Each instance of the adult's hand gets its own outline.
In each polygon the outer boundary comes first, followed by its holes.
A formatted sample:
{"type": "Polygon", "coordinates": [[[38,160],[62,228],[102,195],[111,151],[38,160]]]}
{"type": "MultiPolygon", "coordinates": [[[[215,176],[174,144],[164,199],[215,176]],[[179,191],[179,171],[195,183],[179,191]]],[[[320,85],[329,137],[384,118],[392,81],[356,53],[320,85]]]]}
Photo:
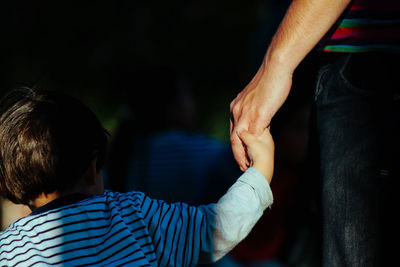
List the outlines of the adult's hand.
{"type": "Polygon", "coordinates": [[[249,165],[246,156],[245,148],[236,133],[241,127],[253,134],[261,134],[264,128],[270,124],[271,119],[284,102],[290,90],[292,79],[292,74],[298,65],[331,27],[349,3],[352,0],[293,0],[269,46],[262,65],[255,76],[239,95],[231,102],[231,137],[232,149],[236,160],[243,171],[247,169],[249,165]]]}
{"type": "Polygon", "coordinates": [[[231,112],[230,139],[234,156],[242,171],[246,170],[250,164],[246,154],[246,147],[241,141],[237,134],[240,129],[244,129],[255,135],[260,135],[270,123],[271,119],[286,99],[291,87],[292,79],[292,72],[282,67],[278,68],[274,66],[281,66],[281,64],[273,63],[267,66],[264,61],[257,73],[251,81],[237,97],[232,101],[230,106],[231,112]]]}

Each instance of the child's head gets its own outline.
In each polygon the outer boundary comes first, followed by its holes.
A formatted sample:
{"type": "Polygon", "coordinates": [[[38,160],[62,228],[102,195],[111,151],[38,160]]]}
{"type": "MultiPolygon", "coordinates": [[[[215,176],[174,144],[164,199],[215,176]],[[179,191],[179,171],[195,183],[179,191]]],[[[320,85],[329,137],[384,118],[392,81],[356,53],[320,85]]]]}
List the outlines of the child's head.
{"type": "Polygon", "coordinates": [[[12,91],[0,101],[0,194],[15,203],[28,204],[43,193],[47,194],[55,192],[66,192],[76,186],[93,159],[97,158],[96,165],[97,171],[103,167],[107,144],[107,134],[94,114],[81,102],[69,96],[60,93],[47,91],[36,91],[29,89],[22,89],[12,91]]]}

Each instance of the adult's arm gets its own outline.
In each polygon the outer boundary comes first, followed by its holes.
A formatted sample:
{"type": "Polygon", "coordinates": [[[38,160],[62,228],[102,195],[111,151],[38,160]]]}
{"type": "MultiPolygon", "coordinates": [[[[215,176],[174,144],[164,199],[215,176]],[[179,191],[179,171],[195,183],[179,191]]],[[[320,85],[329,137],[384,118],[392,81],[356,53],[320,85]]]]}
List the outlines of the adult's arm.
{"type": "Polygon", "coordinates": [[[272,118],[285,101],[291,88],[293,72],[304,58],[321,39],[324,35],[332,26],[345,9],[351,0],[293,0],[269,46],[263,61],[256,74],[250,82],[238,95],[231,103],[230,107],[232,115],[231,124],[231,139],[232,149],[236,160],[243,171],[247,169],[249,165],[246,156],[245,149],[237,134],[238,129],[243,128],[254,134],[259,134],[269,125],[272,118]]]}

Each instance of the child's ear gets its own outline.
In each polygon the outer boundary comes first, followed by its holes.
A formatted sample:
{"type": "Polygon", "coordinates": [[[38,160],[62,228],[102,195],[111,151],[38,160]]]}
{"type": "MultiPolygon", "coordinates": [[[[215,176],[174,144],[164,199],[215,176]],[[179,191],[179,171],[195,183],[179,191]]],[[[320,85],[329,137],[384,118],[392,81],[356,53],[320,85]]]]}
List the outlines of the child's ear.
{"type": "Polygon", "coordinates": [[[84,180],[87,185],[95,185],[96,183],[97,167],[96,169],[97,157],[94,157],[90,163],[84,174],[84,180]]]}

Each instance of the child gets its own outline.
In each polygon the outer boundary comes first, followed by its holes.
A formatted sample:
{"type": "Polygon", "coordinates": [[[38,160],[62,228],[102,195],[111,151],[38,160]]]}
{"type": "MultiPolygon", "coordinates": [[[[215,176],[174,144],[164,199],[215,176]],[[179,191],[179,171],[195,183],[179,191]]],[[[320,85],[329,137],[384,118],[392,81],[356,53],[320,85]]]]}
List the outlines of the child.
{"type": "Polygon", "coordinates": [[[25,89],[13,91],[0,102],[0,194],[13,202],[28,205],[32,211],[30,215],[15,222],[0,234],[0,265],[15,266],[48,265],[100,265],[165,266],[193,266],[200,262],[212,262],[222,257],[247,235],[267,207],[273,203],[269,183],[272,177],[274,145],[268,129],[260,136],[254,136],[245,131],[238,133],[247,148],[251,166],[216,204],[194,207],[181,203],[169,203],[151,199],[140,192],[120,193],[104,190],[101,171],[106,154],[107,134],[94,114],[84,104],[73,98],[59,93],[25,89]]]}

